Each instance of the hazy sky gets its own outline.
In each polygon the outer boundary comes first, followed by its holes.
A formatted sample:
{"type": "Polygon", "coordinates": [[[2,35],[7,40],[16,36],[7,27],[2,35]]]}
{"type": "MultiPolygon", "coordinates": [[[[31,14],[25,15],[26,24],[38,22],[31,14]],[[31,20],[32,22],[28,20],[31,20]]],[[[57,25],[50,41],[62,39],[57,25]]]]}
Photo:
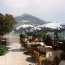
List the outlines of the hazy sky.
{"type": "Polygon", "coordinates": [[[44,20],[48,22],[65,22],[65,0],[0,0],[0,13],[4,14],[9,13],[7,14],[12,14],[14,16],[19,16],[25,13],[27,13],[37,17],[44,20]]]}

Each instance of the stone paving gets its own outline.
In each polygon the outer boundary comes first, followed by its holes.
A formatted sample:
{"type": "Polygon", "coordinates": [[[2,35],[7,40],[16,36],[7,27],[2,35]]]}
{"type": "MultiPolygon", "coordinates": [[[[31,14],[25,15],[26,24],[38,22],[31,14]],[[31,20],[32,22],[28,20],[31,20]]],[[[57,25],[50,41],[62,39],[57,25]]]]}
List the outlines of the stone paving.
{"type": "Polygon", "coordinates": [[[2,56],[0,56],[0,65],[28,65],[32,63],[28,61],[31,59],[29,59],[30,57],[30,55],[26,55],[22,53],[25,51],[21,50],[21,46],[19,42],[19,38],[18,35],[10,34],[7,36],[7,48],[8,50],[6,54],[2,56]],[[27,60],[28,58],[29,60],[27,60]]]}

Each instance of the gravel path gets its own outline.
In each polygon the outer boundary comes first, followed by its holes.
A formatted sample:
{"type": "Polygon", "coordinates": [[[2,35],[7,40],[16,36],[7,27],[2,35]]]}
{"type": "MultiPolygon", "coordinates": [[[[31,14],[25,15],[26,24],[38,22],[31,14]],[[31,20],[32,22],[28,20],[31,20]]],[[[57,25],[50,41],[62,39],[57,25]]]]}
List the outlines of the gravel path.
{"type": "Polygon", "coordinates": [[[0,65],[28,65],[32,63],[30,61],[29,63],[26,59],[30,57],[31,56],[23,54],[23,51],[20,51],[21,47],[20,42],[19,44],[19,39],[18,35],[9,34],[7,38],[7,45],[8,51],[5,55],[1,56],[0,57],[0,65]]]}

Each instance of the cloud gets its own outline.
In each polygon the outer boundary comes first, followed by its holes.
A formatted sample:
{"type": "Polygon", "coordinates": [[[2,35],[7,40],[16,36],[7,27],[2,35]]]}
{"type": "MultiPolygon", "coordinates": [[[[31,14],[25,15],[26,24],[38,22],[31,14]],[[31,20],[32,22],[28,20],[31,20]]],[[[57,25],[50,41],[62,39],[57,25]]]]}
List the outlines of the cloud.
{"type": "Polygon", "coordinates": [[[6,0],[8,1],[5,0],[5,4],[9,7],[14,8],[16,9],[25,7],[28,3],[27,0],[6,0]]]}
{"type": "Polygon", "coordinates": [[[33,15],[38,16],[38,17],[48,19],[46,20],[52,20],[53,18],[54,17],[57,15],[61,14],[65,14],[65,6],[64,8],[65,4],[65,0],[6,0],[8,1],[4,0],[5,5],[9,8],[9,12],[13,14],[14,14],[14,16],[20,15],[24,13],[29,13],[33,15]],[[52,19],[51,19],[51,18],[52,18],[52,19]]]}

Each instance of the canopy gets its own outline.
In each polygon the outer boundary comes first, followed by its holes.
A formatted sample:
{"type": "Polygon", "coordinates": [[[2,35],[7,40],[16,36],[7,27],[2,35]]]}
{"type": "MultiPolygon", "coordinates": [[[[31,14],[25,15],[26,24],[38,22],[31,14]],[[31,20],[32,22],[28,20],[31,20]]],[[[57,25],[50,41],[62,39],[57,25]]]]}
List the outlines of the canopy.
{"type": "Polygon", "coordinates": [[[46,24],[44,24],[42,25],[36,26],[36,28],[44,28],[46,24]]]}
{"type": "Polygon", "coordinates": [[[16,30],[19,30],[21,28],[25,28],[23,29],[28,28],[33,28],[34,26],[33,25],[25,24],[23,25],[19,25],[21,26],[16,27],[16,30]]]}
{"type": "Polygon", "coordinates": [[[38,27],[34,27],[30,29],[30,33],[31,32],[38,30],[38,31],[42,29],[38,27]]]}
{"type": "Polygon", "coordinates": [[[62,27],[58,22],[51,22],[53,23],[49,23],[44,26],[47,28],[48,28],[60,30],[62,27]]]}
{"type": "Polygon", "coordinates": [[[65,23],[61,23],[60,25],[62,26],[62,30],[65,30],[65,23]]]}
{"type": "Polygon", "coordinates": [[[59,30],[63,27],[57,22],[53,22],[45,24],[41,25],[35,27],[40,28],[44,31],[51,31],[55,30],[59,30]]]}

